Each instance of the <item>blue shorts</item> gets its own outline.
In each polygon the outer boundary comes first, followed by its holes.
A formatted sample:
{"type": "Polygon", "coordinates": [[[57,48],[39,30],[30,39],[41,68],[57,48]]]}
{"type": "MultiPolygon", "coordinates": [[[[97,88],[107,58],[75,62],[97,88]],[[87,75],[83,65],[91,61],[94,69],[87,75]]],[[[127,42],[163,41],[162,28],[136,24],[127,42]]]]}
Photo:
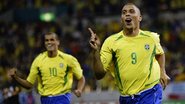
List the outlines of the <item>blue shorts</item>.
{"type": "Polygon", "coordinates": [[[53,96],[41,96],[41,104],[70,104],[71,97],[71,93],[67,93],[65,94],[53,96]]]}
{"type": "Polygon", "coordinates": [[[156,84],[153,88],[147,90],[135,95],[131,96],[120,96],[119,100],[120,104],[161,104],[162,102],[162,90],[163,92],[162,87],[160,84],[156,84]]]}

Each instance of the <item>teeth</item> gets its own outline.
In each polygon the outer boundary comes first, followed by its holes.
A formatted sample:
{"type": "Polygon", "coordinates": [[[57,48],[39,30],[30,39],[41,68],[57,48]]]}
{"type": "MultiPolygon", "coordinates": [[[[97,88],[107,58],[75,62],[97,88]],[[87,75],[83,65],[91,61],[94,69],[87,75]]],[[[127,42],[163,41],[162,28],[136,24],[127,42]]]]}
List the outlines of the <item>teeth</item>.
{"type": "Polygon", "coordinates": [[[128,18],[125,20],[132,21],[130,20],[132,19],[128,18]]]}
{"type": "Polygon", "coordinates": [[[132,20],[129,18],[125,19],[128,20],[132,20]]]}
{"type": "Polygon", "coordinates": [[[50,47],[53,45],[50,44],[46,46],[50,47]]]}

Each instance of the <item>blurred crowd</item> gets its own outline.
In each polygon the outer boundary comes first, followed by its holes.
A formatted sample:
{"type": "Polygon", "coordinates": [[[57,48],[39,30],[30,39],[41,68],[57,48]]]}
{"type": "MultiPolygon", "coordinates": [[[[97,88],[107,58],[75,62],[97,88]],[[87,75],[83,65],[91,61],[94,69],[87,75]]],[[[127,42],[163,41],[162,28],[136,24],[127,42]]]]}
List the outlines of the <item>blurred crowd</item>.
{"type": "MultiPolygon", "coordinates": [[[[19,71],[25,74],[25,77],[29,73],[29,69],[33,60],[40,52],[44,51],[43,38],[43,34],[49,31],[56,32],[60,36],[61,42],[61,50],[74,56],[78,59],[83,69],[84,75],[86,79],[86,83],[85,92],[88,92],[98,90],[115,90],[114,83],[111,76],[107,75],[103,80],[97,81],[95,79],[92,71],[93,65],[93,59],[89,44],[89,40],[90,34],[87,29],[89,26],[93,29],[101,39],[103,41],[108,36],[114,33],[119,32],[122,28],[120,20],[120,15],[122,6],[125,2],[118,0],[19,0],[19,2],[10,0],[0,0],[0,15],[10,10],[13,10],[19,8],[36,8],[58,6],[65,6],[66,11],[66,15],[58,16],[55,21],[51,22],[36,21],[34,22],[22,22],[12,21],[10,22],[0,21],[0,83],[2,83],[0,87],[2,92],[7,87],[8,79],[6,75],[7,70],[13,67],[17,67],[19,71]]],[[[185,16],[176,14],[185,12],[185,0],[142,0],[142,2],[139,0],[130,0],[137,4],[140,8],[142,12],[143,16],[142,26],[141,26],[143,30],[150,30],[159,33],[161,38],[161,43],[165,51],[166,55],[166,70],[170,77],[171,77],[171,81],[185,81],[185,51],[184,47],[185,43],[185,16]]],[[[5,95],[3,92],[1,96],[5,95]]]]}

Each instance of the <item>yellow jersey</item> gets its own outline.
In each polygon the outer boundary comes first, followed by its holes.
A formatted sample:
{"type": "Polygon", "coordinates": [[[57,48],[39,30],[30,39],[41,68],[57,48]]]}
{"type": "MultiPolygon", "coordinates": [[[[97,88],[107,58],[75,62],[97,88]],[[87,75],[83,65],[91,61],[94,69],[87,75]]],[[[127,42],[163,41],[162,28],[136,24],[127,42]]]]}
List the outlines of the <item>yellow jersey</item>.
{"type": "Polygon", "coordinates": [[[134,37],[128,37],[123,34],[123,30],[118,33],[112,35],[105,40],[101,48],[100,55],[103,66],[105,71],[109,71],[111,73],[115,80],[115,84],[116,84],[119,90],[122,95],[130,95],[137,94],[142,91],[143,91],[152,87],[156,84],[159,83],[160,75],[160,67],[155,57],[156,54],[163,54],[164,52],[160,44],[159,36],[158,34],[153,32],[145,31],[140,30],[138,35],[134,37]]]}
{"type": "Polygon", "coordinates": [[[63,94],[71,91],[73,80],[73,75],[78,79],[80,79],[82,76],[82,70],[80,65],[76,58],[68,54],[58,51],[58,52],[57,56],[52,58],[50,57],[48,57],[48,53],[46,52],[44,52],[38,55],[33,62],[31,67],[30,72],[27,78],[27,82],[28,81],[33,84],[34,84],[36,79],[38,78],[38,93],[39,91],[40,95],[45,96],[63,94]]]}

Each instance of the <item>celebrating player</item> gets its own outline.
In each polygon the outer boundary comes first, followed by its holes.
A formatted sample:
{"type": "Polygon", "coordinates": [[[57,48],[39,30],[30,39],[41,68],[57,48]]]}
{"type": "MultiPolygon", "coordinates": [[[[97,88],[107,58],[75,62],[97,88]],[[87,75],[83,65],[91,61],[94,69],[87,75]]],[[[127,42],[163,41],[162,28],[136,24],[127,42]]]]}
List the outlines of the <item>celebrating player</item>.
{"type": "Polygon", "coordinates": [[[76,58],[72,56],[62,52],[58,49],[58,47],[60,43],[57,34],[53,33],[46,33],[45,36],[45,47],[48,50],[38,55],[33,62],[31,67],[30,72],[26,80],[21,78],[16,74],[16,70],[15,68],[10,71],[9,75],[13,78],[24,87],[27,88],[32,88],[37,78],[38,82],[38,89],[39,93],[41,96],[41,103],[44,104],[70,104],[71,95],[71,91],[73,80],[73,76],[75,76],[78,81],[77,88],[74,92],[77,97],[80,97],[84,86],[85,82],[84,76],[83,76],[81,67],[79,63],[76,58]]]}
{"type": "Polygon", "coordinates": [[[117,86],[121,95],[119,99],[120,104],[161,104],[162,98],[162,90],[168,85],[169,78],[165,71],[165,55],[163,50],[160,44],[159,35],[153,32],[141,30],[140,25],[142,18],[139,8],[135,5],[131,3],[127,3],[127,4],[123,6],[121,13],[121,18],[123,26],[123,30],[117,33],[112,35],[105,40],[101,47],[100,39],[98,37],[92,30],[93,29],[89,28],[90,34],[91,32],[90,45],[94,52],[94,71],[97,79],[103,78],[106,72],[110,72],[114,78],[117,86]]]}

